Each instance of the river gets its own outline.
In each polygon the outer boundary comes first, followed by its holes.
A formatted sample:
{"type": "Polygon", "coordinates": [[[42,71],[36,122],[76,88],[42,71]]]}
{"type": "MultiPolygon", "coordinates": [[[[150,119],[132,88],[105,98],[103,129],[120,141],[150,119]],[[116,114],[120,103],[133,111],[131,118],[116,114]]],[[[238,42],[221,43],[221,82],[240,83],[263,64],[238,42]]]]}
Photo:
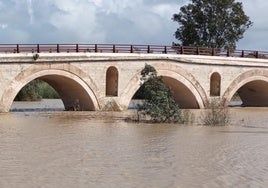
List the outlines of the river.
{"type": "MultiPolygon", "coordinates": [[[[268,108],[230,108],[231,125],[223,127],[211,127],[196,125],[138,124],[123,121],[120,113],[45,111],[40,109],[36,111],[26,110],[19,110],[23,106],[36,106],[32,103],[18,103],[12,106],[16,112],[0,114],[0,188],[67,188],[71,187],[86,188],[90,187],[105,188],[194,188],[241,187],[264,188],[268,187],[268,108]]],[[[55,108],[55,106],[47,105],[46,108],[55,108]]],[[[57,103],[56,108],[63,108],[57,103]]]]}

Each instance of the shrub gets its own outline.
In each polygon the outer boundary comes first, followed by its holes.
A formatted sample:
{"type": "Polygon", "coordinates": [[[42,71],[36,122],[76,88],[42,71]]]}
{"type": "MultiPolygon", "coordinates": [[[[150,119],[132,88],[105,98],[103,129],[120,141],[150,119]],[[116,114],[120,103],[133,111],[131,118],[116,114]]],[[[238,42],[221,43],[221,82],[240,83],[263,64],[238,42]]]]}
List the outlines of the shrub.
{"type": "Polygon", "coordinates": [[[162,77],[158,77],[156,71],[154,67],[146,64],[144,68],[141,72],[141,84],[143,84],[142,89],[143,89],[142,94],[145,100],[143,104],[142,105],[138,105],[138,111],[145,115],[149,116],[151,121],[155,123],[171,123],[180,122],[181,118],[181,114],[180,110],[173,97],[170,89],[166,87],[163,81],[162,77]]]}
{"type": "Polygon", "coordinates": [[[33,60],[35,61],[39,58],[39,54],[37,53],[33,55],[33,60]]]}
{"type": "Polygon", "coordinates": [[[224,107],[215,100],[213,100],[209,103],[208,108],[205,112],[206,113],[202,115],[201,120],[204,125],[216,126],[221,125],[226,125],[228,124],[230,119],[229,114],[228,108],[224,107]]]}

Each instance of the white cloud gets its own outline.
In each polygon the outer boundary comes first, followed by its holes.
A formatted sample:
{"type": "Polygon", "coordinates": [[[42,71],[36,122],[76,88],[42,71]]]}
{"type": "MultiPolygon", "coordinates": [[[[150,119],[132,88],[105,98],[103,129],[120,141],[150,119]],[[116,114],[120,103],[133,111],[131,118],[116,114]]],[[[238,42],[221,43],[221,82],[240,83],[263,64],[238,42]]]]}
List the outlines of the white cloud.
{"type": "Polygon", "coordinates": [[[268,42],[267,44],[268,38],[268,34],[267,36],[268,30],[268,22],[267,17],[268,1],[266,0],[257,0],[251,1],[252,0],[247,0],[243,2],[245,14],[249,16],[251,21],[253,21],[253,26],[247,31],[246,32],[243,39],[238,43],[238,48],[242,49],[259,50],[267,50],[268,52],[268,42]]]}
{"type": "Polygon", "coordinates": [[[98,26],[96,19],[96,9],[93,4],[88,2],[84,0],[78,1],[73,1],[59,0],[54,2],[53,6],[57,7],[57,11],[55,11],[50,15],[48,19],[50,24],[54,26],[57,30],[55,34],[59,36],[64,40],[68,42],[84,42],[90,39],[96,41],[103,41],[105,38],[102,31],[97,30],[98,26]],[[66,39],[63,38],[66,36],[66,39]]]}
{"type": "Polygon", "coordinates": [[[32,0],[27,0],[28,12],[28,13],[30,17],[30,24],[32,24],[34,19],[34,16],[32,4],[32,0]]]}
{"type": "Polygon", "coordinates": [[[164,4],[158,4],[152,7],[152,11],[157,14],[161,16],[163,18],[161,19],[166,19],[170,20],[173,14],[177,12],[178,11],[178,7],[179,7],[177,4],[173,3],[174,4],[170,3],[166,3],[164,4]]]}
{"type": "Polygon", "coordinates": [[[99,6],[96,8],[100,9],[108,14],[112,14],[111,13],[120,15],[128,11],[129,10],[136,9],[137,13],[139,10],[143,8],[143,1],[141,0],[105,0],[94,1],[99,6]]]}
{"type": "MultiPolygon", "coordinates": [[[[93,0],[0,0],[0,43],[70,43],[131,43],[170,44],[176,40],[173,36],[178,24],[171,20],[173,14],[178,13],[181,6],[189,3],[189,0],[93,0]]],[[[266,18],[266,14],[268,6],[268,1],[262,0],[243,0],[244,10],[254,23],[253,27],[246,32],[244,39],[238,43],[238,48],[259,49],[268,50],[267,38],[268,26],[268,22],[266,18]]]]}
{"type": "Polygon", "coordinates": [[[3,29],[5,29],[9,26],[6,24],[0,24],[0,28],[3,29]]]}

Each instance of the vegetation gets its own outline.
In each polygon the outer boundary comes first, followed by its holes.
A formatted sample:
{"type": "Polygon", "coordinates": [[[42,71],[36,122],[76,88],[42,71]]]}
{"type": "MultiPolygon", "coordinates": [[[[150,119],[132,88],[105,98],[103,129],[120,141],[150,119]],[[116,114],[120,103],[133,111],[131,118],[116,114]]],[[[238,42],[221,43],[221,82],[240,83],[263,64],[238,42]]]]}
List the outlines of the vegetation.
{"type": "Polygon", "coordinates": [[[40,100],[43,98],[59,98],[59,96],[57,92],[48,84],[47,83],[40,80],[33,80],[22,88],[15,98],[16,101],[35,101],[40,100]]]}
{"type": "Polygon", "coordinates": [[[33,55],[33,60],[35,61],[39,58],[39,54],[37,53],[33,55]]]}
{"type": "Polygon", "coordinates": [[[253,24],[249,19],[250,18],[244,14],[242,3],[240,2],[235,2],[235,0],[192,0],[192,2],[180,8],[180,12],[173,15],[173,21],[178,22],[179,27],[175,33],[175,37],[182,43],[174,45],[195,46],[202,46],[214,48],[236,49],[236,42],[243,37],[244,32],[253,24]]]}
{"type": "Polygon", "coordinates": [[[217,126],[222,125],[226,125],[228,124],[230,119],[228,109],[224,107],[216,101],[214,100],[209,103],[207,111],[203,115],[201,119],[201,120],[204,125],[217,126]]]}
{"type": "Polygon", "coordinates": [[[138,107],[138,111],[145,115],[149,116],[150,117],[150,121],[156,123],[163,123],[180,122],[181,118],[181,114],[180,110],[173,97],[170,89],[166,87],[164,83],[162,78],[157,76],[157,73],[154,67],[146,64],[144,68],[141,72],[141,83],[143,84],[142,89],[140,93],[144,99],[144,103],[138,107]]]}

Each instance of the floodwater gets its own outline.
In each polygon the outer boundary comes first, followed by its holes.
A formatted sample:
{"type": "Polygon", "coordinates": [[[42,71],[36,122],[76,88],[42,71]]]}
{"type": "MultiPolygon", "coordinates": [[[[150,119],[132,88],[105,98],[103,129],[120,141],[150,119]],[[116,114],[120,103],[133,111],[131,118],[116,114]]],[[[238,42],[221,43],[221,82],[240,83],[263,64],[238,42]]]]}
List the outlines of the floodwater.
{"type": "MultiPolygon", "coordinates": [[[[209,127],[197,125],[190,125],[138,124],[123,121],[119,113],[44,111],[40,109],[34,112],[27,110],[20,112],[12,112],[0,115],[0,188],[66,188],[71,187],[86,188],[90,187],[105,188],[192,188],[196,187],[200,188],[235,187],[264,188],[268,187],[268,108],[230,108],[231,125],[223,127],[209,127]]],[[[20,103],[12,107],[18,110],[20,103]]],[[[34,105],[23,103],[25,107],[34,105]]],[[[51,108],[51,104],[45,107],[51,108]]]]}

